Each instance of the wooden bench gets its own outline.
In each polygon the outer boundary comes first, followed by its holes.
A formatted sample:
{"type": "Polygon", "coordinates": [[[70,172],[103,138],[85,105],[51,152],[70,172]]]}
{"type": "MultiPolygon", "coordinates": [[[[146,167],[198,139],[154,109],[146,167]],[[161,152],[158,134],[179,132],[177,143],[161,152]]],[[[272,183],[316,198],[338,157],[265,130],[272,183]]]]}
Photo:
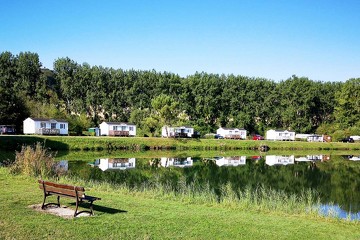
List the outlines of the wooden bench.
{"type": "Polygon", "coordinates": [[[94,215],[93,210],[93,202],[96,200],[101,200],[101,198],[85,195],[85,191],[84,187],[73,186],[64,184],[60,184],[41,180],[38,180],[39,184],[39,188],[43,190],[44,194],[44,198],[42,206],[42,209],[49,205],[56,205],[60,208],[60,197],[76,198],[76,209],[74,215],[75,218],[78,214],[85,212],[90,213],[90,215],[94,215]],[[90,211],[82,211],[78,212],[78,210],[79,204],[83,202],[84,201],[86,201],[90,203],[90,211]],[[56,195],[57,197],[57,203],[49,203],[45,204],[45,201],[48,196],[53,196],[51,195],[56,195]]]}

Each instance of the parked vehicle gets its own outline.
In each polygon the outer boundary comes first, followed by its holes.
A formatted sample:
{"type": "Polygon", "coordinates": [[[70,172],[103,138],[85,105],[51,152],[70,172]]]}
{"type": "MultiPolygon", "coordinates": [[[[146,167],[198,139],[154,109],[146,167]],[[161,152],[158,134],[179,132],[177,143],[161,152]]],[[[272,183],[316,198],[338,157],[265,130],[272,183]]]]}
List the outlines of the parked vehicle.
{"type": "Polygon", "coordinates": [[[253,140],[264,140],[264,137],[260,135],[254,135],[253,138],[253,140]]]}
{"type": "Polygon", "coordinates": [[[345,143],[354,143],[354,139],[350,137],[346,137],[348,138],[343,138],[341,141],[345,143]]]}
{"type": "Polygon", "coordinates": [[[224,139],[224,137],[219,134],[215,134],[214,137],[216,139],[224,139]]]}

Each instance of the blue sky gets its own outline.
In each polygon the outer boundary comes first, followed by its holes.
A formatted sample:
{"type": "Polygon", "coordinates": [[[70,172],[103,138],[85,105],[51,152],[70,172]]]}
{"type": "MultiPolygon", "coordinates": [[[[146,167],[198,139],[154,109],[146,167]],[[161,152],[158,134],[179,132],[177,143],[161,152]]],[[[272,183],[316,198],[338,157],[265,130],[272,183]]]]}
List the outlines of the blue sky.
{"type": "Polygon", "coordinates": [[[98,1],[68,0],[56,1],[0,0],[0,52],[9,51],[15,54],[26,51],[37,52],[43,65],[51,69],[54,61],[61,57],[68,57],[79,63],[87,62],[91,65],[127,69],[151,70],[172,72],[184,77],[202,71],[209,73],[243,75],[251,77],[262,77],[277,81],[287,79],[293,75],[304,76],[314,80],[327,81],[343,81],[360,76],[360,0],[269,0],[265,1],[255,0],[220,0],[216,1],[194,0],[168,1],[162,0],[143,1],[131,0],[117,0],[98,1]]]}

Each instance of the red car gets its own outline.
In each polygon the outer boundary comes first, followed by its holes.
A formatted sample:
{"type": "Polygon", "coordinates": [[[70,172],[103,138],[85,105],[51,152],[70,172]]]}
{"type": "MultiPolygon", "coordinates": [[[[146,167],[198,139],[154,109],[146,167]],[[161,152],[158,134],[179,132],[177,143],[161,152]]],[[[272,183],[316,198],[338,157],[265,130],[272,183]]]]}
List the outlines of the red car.
{"type": "Polygon", "coordinates": [[[253,140],[264,140],[264,137],[260,135],[254,135],[253,138],[253,140]]]}

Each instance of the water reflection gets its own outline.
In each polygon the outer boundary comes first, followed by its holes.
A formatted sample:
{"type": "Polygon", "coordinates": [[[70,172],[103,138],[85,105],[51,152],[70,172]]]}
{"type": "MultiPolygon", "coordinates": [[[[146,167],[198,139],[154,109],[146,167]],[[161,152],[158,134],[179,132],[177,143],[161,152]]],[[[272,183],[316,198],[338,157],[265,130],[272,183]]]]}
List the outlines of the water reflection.
{"type": "Polygon", "coordinates": [[[360,161],[360,156],[356,156],[350,155],[348,157],[349,160],[354,161],[360,161]]]}
{"type": "Polygon", "coordinates": [[[330,156],[328,155],[309,155],[305,156],[295,157],[295,161],[304,162],[308,161],[312,162],[319,161],[326,161],[330,160],[330,156]]]}
{"type": "Polygon", "coordinates": [[[270,166],[279,165],[283,165],[294,164],[294,155],[287,156],[271,155],[267,155],[265,160],[266,164],[270,166]]]}
{"type": "Polygon", "coordinates": [[[217,165],[222,167],[222,166],[226,167],[233,166],[245,165],[246,163],[246,156],[235,156],[231,157],[219,157],[215,158],[216,164],[217,165]]]}
{"type": "Polygon", "coordinates": [[[56,170],[62,172],[67,172],[69,168],[69,164],[67,160],[60,160],[60,162],[59,160],[55,166],[56,170]]]}
{"type": "Polygon", "coordinates": [[[229,182],[235,191],[243,190],[249,186],[254,188],[260,185],[269,188],[297,194],[306,189],[312,189],[319,193],[322,204],[335,203],[345,212],[356,213],[360,211],[360,166],[359,155],[334,155],[312,154],[303,156],[295,155],[235,156],[231,157],[227,156],[212,157],[208,158],[188,157],[129,158],[104,158],[98,159],[93,163],[93,167],[89,167],[87,162],[75,161],[68,164],[69,172],[81,178],[123,184],[135,187],[158,182],[166,184],[176,190],[181,179],[185,179],[187,185],[193,184],[208,185],[216,194],[221,194],[221,188],[229,182]],[[120,171],[107,171],[111,169],[120,171]]]}
{"type": "Polygon", "coordinates": [[[345,211],[338,206],[336,205],[334,206],[332,205],[325,204],[320,206],[320,211],[322,215],[338,218],[352,220],[360,220],[360,212],[345,211]]]}
{"type": "Polygon", "coordinates": [[[171,166],[183,168],[184,167],[189,167],[193,166],[193,161],[191,157],[183,158],[175,158],[161,157],[161,161],[160,163],[162,167],[169,167],[171,166]]]}
{"type": "Polygon", "coordinates": [[[110,158],[112,159],[106,158],[102,158],[104,159],[98,159],[92,164],[91,165],[99,168],[103,171],[112,170],[122,170],[131,169],[135,168],[135,164],[136,160],[135,158],[110,158]]]}

